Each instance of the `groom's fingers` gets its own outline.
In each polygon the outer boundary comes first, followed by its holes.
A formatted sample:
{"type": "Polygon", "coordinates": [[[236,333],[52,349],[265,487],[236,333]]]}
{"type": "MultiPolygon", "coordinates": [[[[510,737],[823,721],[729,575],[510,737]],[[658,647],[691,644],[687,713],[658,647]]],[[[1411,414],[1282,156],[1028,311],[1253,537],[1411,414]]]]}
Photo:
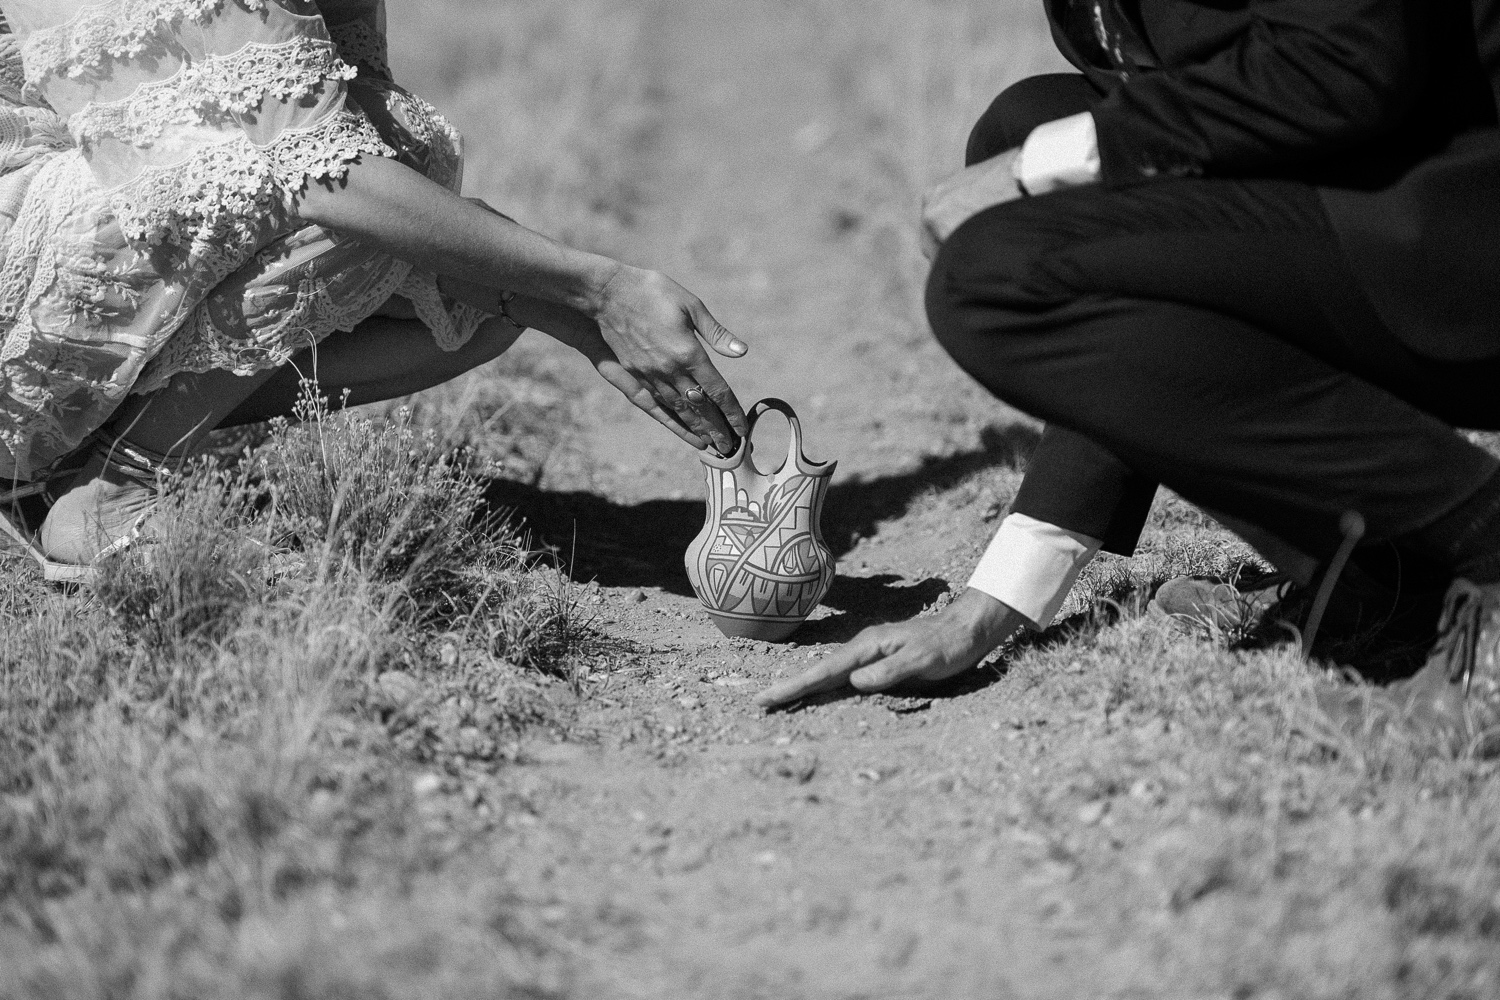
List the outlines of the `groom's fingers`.
{"type": "Polygon", "coordinates": [[[923,652],[906,646],[889,656],[852,672],[849,677],[849,685],[862,692],[878,692],[919,675],[930,665],[930,658],[923,652]]]}
{"type": "Polygon", "coordinates": [[[756,705],[767,709],[799,700],[806,697],[845,686],[851,668],[838,668],[825,661],[795,677],[766,689],[754,698],[756,705]]]}
{"type": "Polygon", "coordinates": [[[766,689],[754,698],[757,705],[768,708],[798,700],[816,694],[846,686],[851,673],[880,659],[887,652],[882,633],[877,629],[868,629],[824,660],[795,677],[766,689]]]}

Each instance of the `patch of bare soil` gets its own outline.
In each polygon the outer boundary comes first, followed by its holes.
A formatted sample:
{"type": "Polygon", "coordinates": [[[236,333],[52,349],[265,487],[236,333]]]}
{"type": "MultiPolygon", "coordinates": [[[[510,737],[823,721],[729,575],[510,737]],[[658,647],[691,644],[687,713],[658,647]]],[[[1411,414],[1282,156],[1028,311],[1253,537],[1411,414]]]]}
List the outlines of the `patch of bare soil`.
{"type": "MultiPolygon", "coordinates": [[[[642,195],[625,255],[675,274],[753,346],[749,358],[721,365],[745,402],[778,395],[800,411],[812,459],[840,461],[824,524],[839,576],[822,609],[784,646],[723,638],[697,606],[680,560],[703,520],[698,461],[586,372],[575,384],[577,432],[560,447],[537,486],[497,483],[490,498],[518,510],[571,568],[582,612],[626,650],[613,668],[587,673],[566,738],[531,737],[504,775],[506,835],[477,845],[481,862],[503,868],[536,938],[564,952],[580,997],[1293,997],[1487,996],[1485,877],[1455,881],[1445,844],[1494,845],[1494,824],[1479,808],[1452,820],[1480,770],[1432,771],[1348,747],[1304,712],[1313,673],[1288,652],[1246,654],[1176,638],[1159,622],[1133,617],[1078,640],[1059,629],[1006,662],[926,696],[832,697],[767,716],[751,705],[753,692],[800,669],[868,625],[916,615],[959,589],[1014,491],[1036,427],[977,389],[932,343],[921,315],[914,195],[933,152],[857,80],[862,54],[832,53],[838,19],[864,17],[865,5],[757,0],[659,0],[649,27],[658,123],[631,154],[642,195]]],[[[1165,501],[1134,572],[1233,552],[1226,535],[1180,503],[1165,501]]],[[[1095,568],[1091,592],[1107,595],[1119,562],[1095,568]]],[[[1041,52],[1036,26],[1018,12],[1015,31],[1041,52]]],[[[786,446],[767,434],[762,454],[786,446]]]]}
{"type": "MultiPolygon", "coordinates": [[[[703,520],[699,463],[603,387],[583,385],[582,436],[539,489],[498,485],[496,500],[518,509],[570,562],[596,626],[633,648],[632,667],[590,679],[575,731],[583,742],[534,746],[522,780],[535,817],[509,846],[513,874],[580,950],[587,976],[609,993],[646,996],[1004,996],[1014,983],[1045,985],[1024,995],[1083,996],[1098,964],[1078,960],[1107,942],[1057,935],[1071,908],[1053,892],[1075,875],[1076,863],[1044,843],[1004,847],[995,836],[1008,802],[996,764],[1023,746],[1040,752],[1046,728],[1020,716],[989,670],[932,698],[835,699],[809,709],[763,716],[749,697],[871,624],[912,616],[960,587],[1011,489],[1036,432],[1018,415],[983,395],[931,342],[917,308],[924,269],[911,232],[917,208],[897,185],[883,186],[868,113],[822,57],[814,12],[794,4],[722,1],[661,3],[653,23],[661,126],[636,156],[648,196],[629,254],[681,278],[753,347],[748,359],[721,365],[746,404],[768,394],[789,400],[802,416],[810,458],[841,462],[824,525],[840,574],[824,606],[786,646],[723,638],[693,599],[680,559],[703,520]]],[[[770,428],[761,453],[786,447],[770,428]]]]}

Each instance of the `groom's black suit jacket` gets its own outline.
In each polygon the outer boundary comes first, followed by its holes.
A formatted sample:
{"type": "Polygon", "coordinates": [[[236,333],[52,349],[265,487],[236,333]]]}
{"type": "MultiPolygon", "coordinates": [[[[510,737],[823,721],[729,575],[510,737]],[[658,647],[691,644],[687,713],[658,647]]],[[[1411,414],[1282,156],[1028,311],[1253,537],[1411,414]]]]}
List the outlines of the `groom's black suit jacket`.
{"type": "MultiPolygon", "coordinates": [[[[1045,0],[1059,49],[1106,94],[1094,107],[1105,184],[1118,187],[1189,176],[1302,178],[1317,185],[1352,266],[1392,331],[1418,355],[1457,361],[1500,356],[1500,83],[1500,0],[1109,0],[1111,20],[1133,34],[1114,59],[1067,15],[1074,0],[1045,0]]],[[[1131,553],[1157,487],[1091,441],[1059,425],[1048,426],[1014,506],[1102,539],[1107,552],[1131,553]]]]}
{"type": "Polygon", "coordinates": [[[1147,55],[1140,61],[1101,58],[1067,21],[1071,0],[1046,0],[1059,49],[1107,94],[1094,108],[1105,185],[1126,186],[1175,177],[1279,177],[1316,183],[1355,271],[1394,333],[1417,353],[1434,358],[1460,360],[1500,355],[1500,130],[1496,129],[1500,75],[1500,0],[1121,0],[1106,0],[1147,55]]]}

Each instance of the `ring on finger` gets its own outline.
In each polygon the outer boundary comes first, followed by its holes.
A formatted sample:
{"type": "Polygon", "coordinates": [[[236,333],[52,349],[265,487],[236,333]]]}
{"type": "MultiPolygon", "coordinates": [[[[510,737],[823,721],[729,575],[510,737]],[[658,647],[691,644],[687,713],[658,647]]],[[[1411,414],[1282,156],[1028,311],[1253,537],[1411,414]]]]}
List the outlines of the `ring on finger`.
{"type": "Polygon", "coordinates": [[[703,404],[707,401],[706,391],[699,385],[695,384],[684,391],[683,394],[689,404],[695,406],[699,406],[703,404]]]}

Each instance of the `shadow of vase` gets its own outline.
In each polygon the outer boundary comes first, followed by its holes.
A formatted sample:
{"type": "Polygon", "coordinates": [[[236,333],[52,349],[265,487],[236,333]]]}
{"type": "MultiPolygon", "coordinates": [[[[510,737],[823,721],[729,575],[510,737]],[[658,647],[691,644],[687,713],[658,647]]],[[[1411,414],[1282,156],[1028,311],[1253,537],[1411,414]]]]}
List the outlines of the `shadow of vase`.
{"type": "MultiPolygon", "coordinates": [[[[655,499],[633,504],[617,503],[590,491],[550,491],[531,484],[496,478],[484,484],[488,510],[513,514],[538,552],[546,553],[576,582],[596,581],[603,586],[657,588],[685,597],[695,596],[681,560],[705,523],[705,505],[702,499],[655,499]]],[[[823,517],[823,537],[834,558],[847,553],[860,538],[874,533],[880,523],[900,518],[917,498],[935,489],[947,489],[986,469],[1021,468],[1041,435],[1026,424],[985,429],[979,447],[941,457],[925,457],[914,469],[886,476],[837,480],[828,488],[823,517]]],[[[806,641],[841,641],[868,624],[911,617],[947,589],[943,580],[923,580],[914,584],[893,575],[857,578],[837,575],[822,603],[843,614],[804,624],[806,641]]]]}

